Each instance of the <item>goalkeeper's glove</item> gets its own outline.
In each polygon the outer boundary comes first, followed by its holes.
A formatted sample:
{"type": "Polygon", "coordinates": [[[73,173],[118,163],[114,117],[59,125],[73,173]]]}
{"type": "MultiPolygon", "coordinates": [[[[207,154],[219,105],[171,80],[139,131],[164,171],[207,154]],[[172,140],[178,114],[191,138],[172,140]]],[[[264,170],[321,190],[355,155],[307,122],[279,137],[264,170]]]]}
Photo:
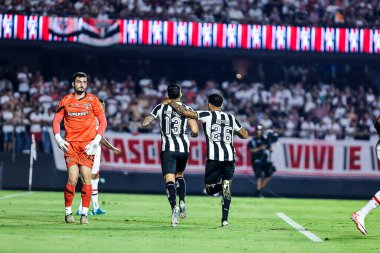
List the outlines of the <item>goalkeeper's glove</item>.
{"type": "Polygon", "coordinates": [[[68,147],[70,144],[61,137],[59,133],[58,132],[55,136],[55,139],[59,148],[64,152],[68,152],[68,147]]]}
{"type": "Polygon", "coordinates": [[[85,148],[86,154],[89,155],[95,155],[98,148],[99,148],[101,139],[102,139],[102,136],[99,134],[97,134],[93,141],[90,142],[85,148]]]}
{"type": "Polygon", "coordinates": [[[376,144],[376,154],[378,159],[380,160],[380,138],[376,144]]]}

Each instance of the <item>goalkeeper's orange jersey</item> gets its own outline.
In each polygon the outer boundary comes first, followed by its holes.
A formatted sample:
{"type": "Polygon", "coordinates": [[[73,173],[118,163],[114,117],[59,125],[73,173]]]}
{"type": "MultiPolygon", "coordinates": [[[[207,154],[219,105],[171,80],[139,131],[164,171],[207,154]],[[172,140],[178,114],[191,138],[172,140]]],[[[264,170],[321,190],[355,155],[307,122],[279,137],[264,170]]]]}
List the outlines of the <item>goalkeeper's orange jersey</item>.
{"type": "Polygon", "coordinates": [[[63,97],[58,106],[55,114],[62,114],[64,121],[64,126],[66,131],[66,135],[65,139],[70,142],[71,141],[92,141],[97,133],[97,122],[96,118],[105,118],[103,109],[99,100],[95,95],[88,93],[83,98],[78,100],[73,94],[69,94],[63,97]]]}

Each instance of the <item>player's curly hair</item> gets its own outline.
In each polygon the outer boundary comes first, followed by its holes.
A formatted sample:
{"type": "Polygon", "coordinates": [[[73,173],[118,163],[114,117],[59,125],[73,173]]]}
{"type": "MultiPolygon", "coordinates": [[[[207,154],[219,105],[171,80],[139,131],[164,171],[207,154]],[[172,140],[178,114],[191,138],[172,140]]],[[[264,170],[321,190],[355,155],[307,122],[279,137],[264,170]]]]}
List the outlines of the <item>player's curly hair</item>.
{"type": "Polygon", "coordinates": [[[77,72],[73,74],[72,78],[72,82],[75,82],[76,78],[81,77],[86,77],[87,79],[87,75],[83,72],[77,72]]]}
{"type": "Polygon", "coordinates": [[[217,94],[211,94],[210,96],[209,94],[208,101],[209,103],[217,107],[220,107],[223,103],[223,99],[221,95],[217,94]]]}

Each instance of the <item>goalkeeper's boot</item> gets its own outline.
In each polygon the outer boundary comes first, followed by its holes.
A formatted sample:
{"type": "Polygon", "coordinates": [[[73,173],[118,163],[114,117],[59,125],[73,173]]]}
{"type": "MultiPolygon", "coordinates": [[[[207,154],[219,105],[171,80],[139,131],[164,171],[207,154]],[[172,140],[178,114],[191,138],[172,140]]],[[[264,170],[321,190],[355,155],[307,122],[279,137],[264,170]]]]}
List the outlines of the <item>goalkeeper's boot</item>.
{"type": "Polygon", "coordinates": [[[360,212],[354,212],[351,217],[351,220],[354,221],[355,224],[358,230],[364,235],[368,234],[365,228],[364,216],[362,216],[360,212]]]}
{"type": "Polygon", "coordinates": [[[180,212],[179,216],[183,219],[187,217],[185,216],[187,216],[185,203],[182,199],[179,204],[180,212]]]}
{"type": "Polygon", "coordinates": [[[172,211],[171,219],[171,223],[172,227],[176,227],[178,225],[179,221],[179,207],[175,206],[172,211]]]}
{"type": "Polygon", "coordinates": [[[88,217],[89,216],[87,216],[83,214],[82,214],[80,219],[80,223],[83,224],[89,224],[88,217]]]}
{"type": "Polygon", "coordinates": [[[65,222],[68,223],[75,223],[75,220],[72,214],[73,213],[66,215],[65,218],[65,222]]]}
{"type": "Polygon", "coordinates": [[[229,224],[227,220],[222,220],[221,222],[221,226],[224,227],[229,227],[229,224]]]}
{"type": "Polygon", "coordinates": [[[98,209],[93,209],[92,212],[93,215],[105,215],[106,213],[107,212],[100,208],[96,208],[98,209]]]}

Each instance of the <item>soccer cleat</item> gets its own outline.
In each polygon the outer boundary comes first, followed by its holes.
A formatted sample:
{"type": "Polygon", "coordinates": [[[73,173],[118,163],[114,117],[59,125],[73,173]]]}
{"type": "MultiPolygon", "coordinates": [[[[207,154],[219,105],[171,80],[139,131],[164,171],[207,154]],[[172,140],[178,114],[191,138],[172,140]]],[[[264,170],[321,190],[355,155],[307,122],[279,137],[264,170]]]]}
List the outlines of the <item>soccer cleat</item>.
{"type": "Polygon", "coordinates": [[[98,209],[93,209],[92,212],[93,215],[105,215],[106,213],[107,212],[103,210],[100,208],[96,208],[98,209]]]}
{"type": "Polygon", "coordinates": [[[80,216],[82,215],[82,211],[78,209],[76,213],[79,217],[80,216]]]}
{"type": "Polygon", "coordinates": [[[80,219],[80,223],[83,224],[89,224],[88,217],[89,216],[87,216],[83,214],[82,214],[80,219]]]}
{"type": "Polygon", "coordinates": [[[171,219],[171,223],[172,227],[176,227],[178,225],[179,221],[179,207],[175,206],[172,211],[171,219]]]}
{"type": "Polygon", "coordinates": [[[222,220],[221,225],[223,227],[229,227],[229,224],[227,220],[222,220]]]}
{"type": "Polygon", "coordinates": [[[186,210],[185,203],[182,199],[179,204],[180,212],[180,218],[184,219],[184,217],[185,219],[187,215],[186,210]]]}
{"type": "Polygon", "coordinates": [[[66,215],[65,218],[65,222],[68,223],[75,223],[75,220],[72,214],[73,213],[66,215]]]}
{"type": "Polygon", "coordinates": [[[358,230],[364,235],[368,234],[367,233],[365,228],[364,217],[358,212],[354,212],[351,217],[351,220],[355,223],[358,230]]]}

